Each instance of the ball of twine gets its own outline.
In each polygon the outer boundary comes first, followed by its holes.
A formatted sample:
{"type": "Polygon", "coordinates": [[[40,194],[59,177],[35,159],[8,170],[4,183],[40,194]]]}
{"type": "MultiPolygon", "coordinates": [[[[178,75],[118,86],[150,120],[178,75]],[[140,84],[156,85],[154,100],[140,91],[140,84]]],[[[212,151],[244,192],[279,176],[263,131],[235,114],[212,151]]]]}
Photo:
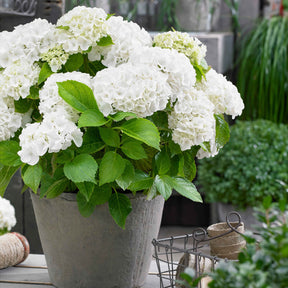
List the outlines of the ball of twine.
{"type": "Polygon", "coordinates": [[[1,236],[0,237],[0,269],[1,269],[16,265],[24,261],[28,256],[30,251],[29,244],[26,238],[22,235],[18,233],[8,233],[1,236]]]}

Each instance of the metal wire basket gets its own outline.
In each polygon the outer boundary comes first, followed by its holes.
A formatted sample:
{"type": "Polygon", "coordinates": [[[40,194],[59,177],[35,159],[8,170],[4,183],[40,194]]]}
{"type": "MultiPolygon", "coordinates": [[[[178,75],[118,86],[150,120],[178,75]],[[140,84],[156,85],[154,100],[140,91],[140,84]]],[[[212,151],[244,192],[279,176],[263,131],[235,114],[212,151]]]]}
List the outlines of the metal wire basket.
{"type": "MultiPolygon", "coordinates": [[[[227,214],[226,221],[227,224],[230,229],[229,231],[215,237],[209,237],[206,229],[202,228],[197,228],[192,231],[192,234],[189,234],[161,239],[153,239],[154,252],[153,257],[155,258],[158,271],[158,275],[160,280],[160,288],[166,288],[173,287],[177,288],[182,286],[177,284],[176,280],[180,280],[180,275],[187,266],[195,269],[195,278],[214,270],[215,267],[220,260],[225,261],[234,261],[232,260],[224,259],[210,255],[210,241],[216,239],[233,232],[240,234],[237,229],[241,225],[243,225],[240,215],[236,212],[231,212],[227,214]],[[237,216],[238,222],[233,222],[234,225],[231,225],[231,217],[237,216]]],[[[202,285],[200,281],[198,288],[202,288],[202,285]]]]}

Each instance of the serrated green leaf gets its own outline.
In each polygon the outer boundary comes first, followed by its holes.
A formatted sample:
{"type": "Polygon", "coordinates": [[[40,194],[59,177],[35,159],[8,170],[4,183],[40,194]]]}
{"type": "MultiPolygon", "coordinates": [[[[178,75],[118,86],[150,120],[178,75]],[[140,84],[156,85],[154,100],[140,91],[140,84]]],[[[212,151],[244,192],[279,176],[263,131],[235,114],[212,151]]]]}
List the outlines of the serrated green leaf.
{"type": "Polygon", "coordinates": [[[77,188],[79,189],[79,193],[83,195],[88,203],[94,192],[95,188],[95,184],[91,182],[83,182],[81,183],[76,183],[77,188]]]}
{"type": "Polygon", "coordinates": [[[146,152],[145,151],[140,142],[136,141],[125,141],[121,147],[122,152],[128,157],[134,160],[138,160],[147,158],[146,152]]]}
{"type": "Polygon", "coordinates": [[[20,166],[2,166],[0,170],[0,195],[2,198],[4,194],[6,190],[6,189],[10,182],[12,177],[16,173],[20,166]]]}
{"type": "Polygon", "coordinates": [[[135,170],[135,175],[133,180],[131,184],[129,185],[128,189],[134,192],[135,192],[148,189],[153,185],[154,179],[147,174],[142,171],[138,170],[136,172],[135,170]]]}
{"type": "Polygon", "coordinates": [[[116,179],[116,183],[119,185],[122,190],[126,190],[128,187],[132,182],[134,178],[135,174],[134,166],[127,160],[125,160],[126,165],[123,173],[116,179]]]}
{"type": "Polygon", "coordinates": [[[84,61],[83,56],[81,53],[77,53],[77,54],[70,55],[68,59],[65,64],[65,69],[68,71],[66,72],[71,72],[76,71],[82,66],[84,61]]]}
{"type": "Polygon", "coordinates": [[[82,83],[72,80],[69,80],[61,82],[57,82],[59,94],[63,100],[69,104],[71,106],[78,111],[83,112],[90,109],[94,109],[98,110],[98,108],[93,92],[90,87],[82,83]]]}
{"type": "Polygon", "coordinates": [[[193,201],[203,203],[202,198],[200,194],[197,190],[194,184],[187,180],[182,178],[178,178],[172,177],[172,183],[171,181],[172,188],[176,190],[178,193],[187,198],[193,201]]]}
{"type": "Polygon", "coordinates": [[[60,151],[57,155],[56,159],[56,163],[63,164],[67,163],[68,162],[72,161],[72,160],[74,157],[74,152],[73,150],[65,149],[67,150],[60,151]]]}
{"type": "Polygon", "coordinates": [[[86,127],[98,127],[106,124],[109,120],[106,119],[101,112],[97,109],[90,109],[85,111],[81,114],[81,115],[78,121],[78,126],[79,128],[86,127]]]}
{"type": "Polygon", "coordinates": [[[72,161],[65,164],[64,167],[64,173],[66,177],[74,182],[75,183],[88,181],[86,182],[95,182],[95,179],[96,173],[98,169],[98,165],[96,161],[91,155],[87,154],[81,154],[77,156],[72,160],[72,161]]]}
{"type": "Polygon", "coordinates": [[[155,161],[159,176],[167,173],[170,169],[171,164],[170,159],[170,157],[168,153],[163,149],[155,155],[155,161]]]}
{"type": "Polygon", "coordinates": [[[114,44],[112,39],[111,36],[108,35],[103,37],[97,42],[97,45],[102,47],[109,46],[114,44]]]}
{"type": "Polygon", "coordinates": [[[39,99],[39,87],[35,86],[31,86],[30,89],[30,93],[28,97],[27,95],[27,99],[32,99],[34,100],[39,99]]]}
{"type": "Polygon", "coordinates": [[[158,150],[160,150],[159,144],[160,142],[160,136],[157,127],[151,122],[149,120],[140,118],[141,119],[133,119],[129,120],[123,124],[120,128],[123,132],[125,134],[150,146],[158,150]]]}
{"type": "Polygon", "coordinates": [[[225,145],[229,140],[230,136],[230,131],[228,123],[225,120],[223,116],[224,115],[214,115],[214,116],[216,120],[216,139],[215,137],[216,145],[217,149],[219,149],[225,145]]]}
{"type": "Polygon", "coordinates": [[[163,176],[157,175],[156,176],[154,182],[156,187],[158,191],[163,197],[166,200],[171,196],[172,192],[172,186],[173,182],[171,177],[167,175],[161,175],[163,176]]]}
{"type": "Polygon", "coordinates": [[[196,155],[200,148],[199,146],[195,147],[195,145],[192,149],[184,151],[183,154],[184,158],[184,162],[183,169],[184,175],[187,180],[191,181],[195,178],[196,174],[196,168],[195,159],[196,155]]]}
{"type": "Polygon", "coordinates": [[[56,181],[50,186],[46,192],[46,198],[49,199],[55,198],[62,194],[65,190],[69,183],[70,182],[66,179],[68,178],[63,178],[56,181]]]}
{"type": "Polygon", "coordinates": [[[124,112],[120,111],[113,115],[110,115],[109,118],[116,122],[117,122],[121,121],[127,117],[132,118],[137,118],[137,115],[135,113],[129,112],[124,112]]]}
{"type": "Polygon", "coordinates": [[[25,98],[26,99],[21,98],[20,99],[16,101],[16,99],[14,102],[15,112],[22,113],[26,113],[31,108],[33,101],[31,99],[25,98]]]}
{"type": "Polygon", "coordinates": [[[99,171],[99,176],[100,186],[106,183],[108,183],[112,182],[118,178],[124,171],[126,164],[125,160],[118,154],[117,153],[113,151],[108,151],[110,152],[105,153],[100,164],[99,171]]]}
{"type": "Polygon", "coordinates": [[[132,210],[132,206],[129,198],[123,194],[117,193],[113,194],[112,194],[109,200],[109,210],[116,224],[122,228],[123,229],[125,229],[125,225],[127,217],[130,213],[132,210]]]}
{"type": "Polygon", "coordinates": [[[23,175],[23,180],[26,185],[31,188],[34,193],[37,193],[37,191],[39,187],[42,175],[42,167],[39,165],[41,164],[36,164],[36,165],[28,167],[23,175]]]}
{"type": "Polygon", "coordinates": [[[0,142],[0,163],[4,165],[5,166],[18,166],[22,163],[19,155],[17,154],[20,149],[21,149],[19,145],[16,141],[11,141],[13,140],[9,141],[4,141],[0,142]]]}
{"type": "Polygon", "coordinates": [[[105,128],[99,127],[99,132],[102,139],[108,146],[114,147],[118,148],[120,145],[120,138],[119,133],[114,130],[111,128],[105,128]]]}
{"type": "Polygon", "coordinates": [[[88,217],[92,214],[94,210],[96,205],[101,205],[105,203],[110,199],[112,192],[112,188],[108,185],[104,185],[100,187],[97,185],[92,184],[94,183],[85,182],[83,183],[78,183],[77,186],[79,188],[79,192],[77,194],[77,199],[78,207],[80,212],[84,217],[88,217]]]}
{"type": "Polygon", "coordinates": [[[43,65],[39,74],[38,83],[39,84],[44,83],[42,82],[47,81],[45,80],[53,74],[53,73],[48,63],[46,61],[43,65]]]}

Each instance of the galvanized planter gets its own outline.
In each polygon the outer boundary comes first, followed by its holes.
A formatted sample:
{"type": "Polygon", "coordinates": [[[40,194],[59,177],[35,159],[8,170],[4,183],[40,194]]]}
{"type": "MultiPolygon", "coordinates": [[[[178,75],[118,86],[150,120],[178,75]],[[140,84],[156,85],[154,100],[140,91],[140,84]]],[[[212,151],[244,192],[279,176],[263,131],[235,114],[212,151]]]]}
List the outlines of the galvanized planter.
{"type": "Polygon", "coordinates": [[[133,210],[127,219],[125,231],[118,227],[114,222],[109,212],[108,205],[98,206],[90,217],[84,218],[78,211],[75,194],[66,194],[54,199],[40,199],[36,194],[31,195],[41,240],[48,267],[51,282],[58,288],[134,288],[143,286],[148,273],[152,256],[152,240],[157,237],[160,226],[164,201],[160,196],[151,201],[147,201],[143,195],[131,196],[133,210]]]}

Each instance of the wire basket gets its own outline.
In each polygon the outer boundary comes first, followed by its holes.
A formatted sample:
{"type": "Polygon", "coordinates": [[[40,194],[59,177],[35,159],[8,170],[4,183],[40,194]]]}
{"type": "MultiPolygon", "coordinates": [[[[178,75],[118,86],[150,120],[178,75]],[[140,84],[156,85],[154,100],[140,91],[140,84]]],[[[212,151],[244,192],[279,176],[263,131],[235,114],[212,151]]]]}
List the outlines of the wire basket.
{"type": "MultiPolygon", "coordinates": [[[[229,231],[214,237],[209,237],[206,229],[202,228],[197,228],[190,234],[154,240],[152,241],[154,248],[154,252],[153,257],[155,258],[158,271],[158,275],[160,280],[160,288],[167,288],[172,287],[179,288],[183,286],[177,284],[176,280],[180,280],[180,275],[185,269],[188,266],[195,270],[195,278],[213,271],[215,267],[220,260],[228,262],[229,261],[235,261],[217,257],[210,254],[210,241],[234,232],[241,234],[237,229],[240,225],[243,225],[240,215],[236,212],[229,212],[226,217],[226,222],[229,228],[229,231]],[[238,221],[233,223],[229,220],[234,216],[238,217],[238,221]]],[[[200,282],[198,287],[202,288],[202,283],[200,282]]]]}

